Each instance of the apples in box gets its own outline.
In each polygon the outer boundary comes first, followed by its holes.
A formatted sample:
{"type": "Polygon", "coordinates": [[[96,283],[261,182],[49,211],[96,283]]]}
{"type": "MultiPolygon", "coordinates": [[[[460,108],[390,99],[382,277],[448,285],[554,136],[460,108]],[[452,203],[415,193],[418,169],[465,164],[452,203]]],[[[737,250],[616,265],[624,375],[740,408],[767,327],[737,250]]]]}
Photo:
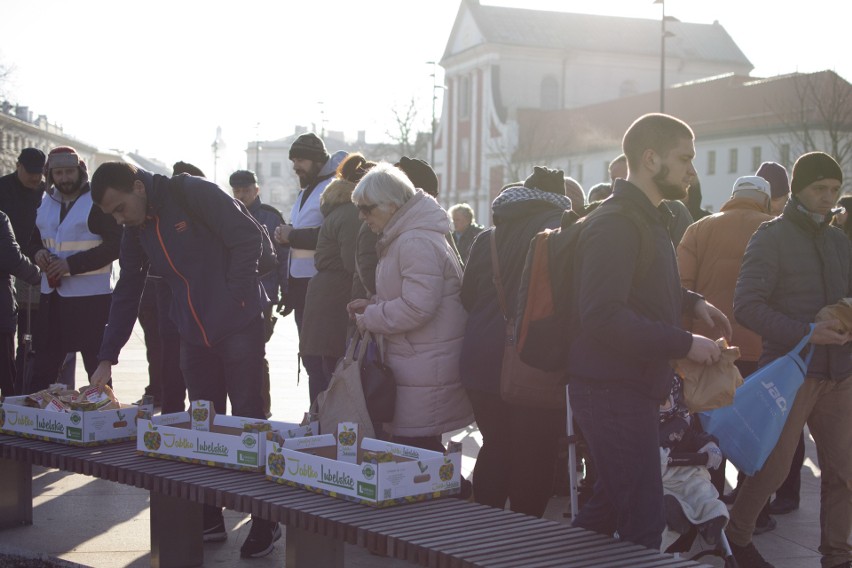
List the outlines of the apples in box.
{"type": "Polygon", "coordinates": [[[308,438],[294,438],[283,440],[283,444],[270,435],[266,447],[266,476],[269,480],[373,506],[382,507],[457,494],[460,490],[461,453],[457,452],[446,454],[364,437],[358,449],[358,463],[353,463],[337,460],[339,441],[332,433],[308,438]]]}
{"type": "Polygon", "coordinates": [[[184,412],[155,416],[150,421],[143,418],[138,419],[137,453],[153,457],[252,471],[264,471],[265,459],[266,430],[274,429],[280,431],[283,438],[306,436],[318,431],[318,422],[305,425],[215,414],[210,432],[192,429],[190,413],[184,412]]]}
{"type": "Polygon", "coordinates": [[[54,411],[25,405],[26,396],[8,397],[0,403],[0,432],[7,434],[58,442],[73,445],[85,446],[133,440],[136,436],[136,423],[134,419],[137,412],[137,406],[122,404],[120,408],[84,411],[80,410],[54,411]]]}

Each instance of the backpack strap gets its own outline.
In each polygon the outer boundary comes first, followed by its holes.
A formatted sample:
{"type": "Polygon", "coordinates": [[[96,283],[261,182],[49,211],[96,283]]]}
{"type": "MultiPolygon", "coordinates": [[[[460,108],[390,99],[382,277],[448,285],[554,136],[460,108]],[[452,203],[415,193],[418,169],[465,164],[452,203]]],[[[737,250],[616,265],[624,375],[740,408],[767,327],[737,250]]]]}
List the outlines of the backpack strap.
{"type": "Polygon", "coordinates": [[[499,262],[496,245],[496,227],[491,229],[490,238],[491,259],[492,273],[492,280],[497,291],[498,302],[503,316],[506,321],[510,321],[506,300],[505,289],[504,289],[500,272],[499,262]]]}

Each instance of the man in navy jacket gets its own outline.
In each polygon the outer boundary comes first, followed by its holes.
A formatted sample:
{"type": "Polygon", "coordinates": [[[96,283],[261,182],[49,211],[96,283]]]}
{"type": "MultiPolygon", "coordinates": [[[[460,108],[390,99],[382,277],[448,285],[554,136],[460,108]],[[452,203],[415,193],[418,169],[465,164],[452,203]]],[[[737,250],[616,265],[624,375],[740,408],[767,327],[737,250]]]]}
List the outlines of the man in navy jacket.
{"type": "Polygon", "coordinates": [[[588,443],[598,476],[593,495],[574,521],[574,525],[608,535],[618,532],[619,538],[658,550],[665,524],[659,450],[659,405],[669,394],[673,373],[668,361],[685,357],[706,365],[718,360],[721,352],[713,340],[684,331],[680,326],[683,307],[728,337],[731,329],[724,315],[700,296],[682,289],[669,230],[672,214],[663,200],[681,199],[695,174],[692,162],[695,154],[692,130],[684,123],[668,115],[656,114],[641,116],[627,131],[622,144],[630,169],[626,179],[616,179],[613,195],[599,207],[605,210],[583,222],[574,269],[578,321],[576,338],[572,341],[568,371],[571,406],[579,426],[588,443]],[[640,267],[640,258],[646,258],[648,266],[640,267]]]}
{"type": "MultiPolygon", "coordinates": [[[[263,387],[264,331],[262,312],[267,300],[258,276],[258,261],[262,253],[261,229],[240,203],[203,178],[188,176],[167,177],[155,175],[123,162],[109,162],[100,166],[92,177],[92,197],[101,209],[124,227],[120,255],[120,276],[115,288],[109,318],[99,356],[100,363],[90,382],[99,386],[106,383],[120,351],[129,338],[136,318],[148,268],[166,281],[174,293],[170,314],[178,328],[181,340],[181,368],[191,400],[211,400],[217,413],[225,414],[227,396],[230,400],[234,415],[252,418],[265,418],[261,392],[263,387]]],[[[267,555],[281,534],[279,524],[256,518],[240,553],[246,558],[267,555]]],[[[221,510],[213,507],[205,507],[205,541],[226,539],[221,510]]]]}

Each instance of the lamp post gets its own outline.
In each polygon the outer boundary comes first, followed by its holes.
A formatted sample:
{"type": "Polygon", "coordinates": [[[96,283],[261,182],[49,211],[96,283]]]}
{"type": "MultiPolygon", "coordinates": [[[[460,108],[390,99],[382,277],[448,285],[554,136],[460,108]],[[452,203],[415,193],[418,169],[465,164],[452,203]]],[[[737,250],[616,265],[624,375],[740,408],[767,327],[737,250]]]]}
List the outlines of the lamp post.
{"type": "Polygon", "coordinates": [[[654,4],[660,4],[662,9],[661,22],[661,33],[660,38],[661,52],[660,83],[660,113],[665,112],[665,79],[666,57],[666,39],[675,35],[666,31],[665,0],[654,0],[654,4]]]}
{"type": "Polygon", "coordinates": [[[255,149],[256,153],[255,160],[255,172],[257,176],[259,181],[261,177],[261,170],[260,153],[261,147],[259,133],[259,121],[256,125],[256,138],[255,149]]]}
{"type": "Polygon", "coordinates": [[[432,66],[432,72],[429,77],[432,77],[432,90],[431,113],[430,144],[430,162],[434,167],[435,161],[435,145],[436,123],[436,110],[437,92],[442,89],[446,89],[446,85],[437,85],[436,61],[427,61],[426,64],[432,66]]]}

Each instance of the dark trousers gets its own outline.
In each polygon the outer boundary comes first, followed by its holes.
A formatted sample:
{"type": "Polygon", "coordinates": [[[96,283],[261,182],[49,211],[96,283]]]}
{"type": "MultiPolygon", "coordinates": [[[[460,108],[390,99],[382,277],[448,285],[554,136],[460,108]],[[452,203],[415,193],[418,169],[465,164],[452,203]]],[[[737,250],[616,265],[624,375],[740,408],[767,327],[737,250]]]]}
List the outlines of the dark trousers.
{"type": "Polygon", "coordinates": [[[663,505],[663,493],[659,452],[659,403],[627,389],[611,388],[595,388],[571,383],[569,390],[572,412],[586,439],[598,475],[593,494],[574,520],[572,525],[610,536],[617,531],[620,538],[659,551],[665,524],[663,505]]]}
{"type": "Polygon", "coordinates": [[[30,392],[35,392],[46,388],[57,380],[64,361],[68,353],[77,352],[81,353],[87,376],[91,377],[98,365],[98,354],[108,316],[111,298],[110,294],[80,297],[62,297],[56,292],[41,295],[37,331],[34,337],[35,356],[32,382],[30,392]]]}
{"type": "Polygon", "coordinates": [[[8,332],[6,333],[0,333],[0,394],[4,397],[16,395],[15,381],[15,361],[14,332],[8,332]]]}
{"type": "Polygon", "coordinates": [[[265,419],[262,393],[263,377],[263,362],[265,351],[263,320],[259,314],[250,324],[213,344],[209,347],[192,344],[182,340],[180,348],[180,361],[190,400],[212,400],[216,413],[226,414],[226,399],[230,399],[232,415],[253,418],[265,419]]]}
{"type": "MultiPolygon", "coordinates": [[[[38,311],[38,304],[20,304],[17,319],[17,346],[15,358],[16,380],[16,389],[19,394],[23,394],[25,381],[24,373],[27,366],[26,362],[28,358],[34,358],[34,351],[32,342],[32,338],[38,311]],[[25,335],[30,334],[30,339],[29,350],[27,349],[25,335]]],[[[30,361],[27,363],[31,366],[34,362],[30,361]]]]}
{"type": "Polygon", "coordinates": [[[146,349],[146,357],[148,362],[149,382],[143,394],[153,396],[155,402],[161,404],[163,396],[163,355],[162,342],[159,330],[159,313],[154,281],[149,279],[146,283],[139,306],[138,319],[143,331],[146,349]]]}
{"type": "Polygon", "coordinates": [[[172,298],[171,288],[164,280],[153,280],[156,297],[156,301],[158,313],[157,320],[161,351],[162,413],[180,412],[186,410],[186,386],[180,364],[180,336],[177,328],[169,314],[172,298]]]}
{"type": "MultiPolygon", "coordinates": [[[[316,355],[304,355],[300,353],[299,356],[308,375],[310,403],[314,402],[319,393],[327,389],[330,379],[330,373],[326,374],[323,364],[323,357],[316,355]]],[[[299,334],[301,332],[307,289],[310,278],[291,278],[289,280],[287,296],[289,306],[293,308],[295,320],[299,334]]]]}
{"type": "Polygon", "coordinates": [[[557,442],[560,434],[564,429],[564,412],[555,410],[524,407],[507,403],[496,393],[468,389],[467,393],[472,405],[476,422],[482,435],[483,441],[476,463],[473,476],[473,494],[477,503],[503,509],[509,499],[511,510],[541,518],[554,491],[554,475],[558,449],[557,442]]]}

